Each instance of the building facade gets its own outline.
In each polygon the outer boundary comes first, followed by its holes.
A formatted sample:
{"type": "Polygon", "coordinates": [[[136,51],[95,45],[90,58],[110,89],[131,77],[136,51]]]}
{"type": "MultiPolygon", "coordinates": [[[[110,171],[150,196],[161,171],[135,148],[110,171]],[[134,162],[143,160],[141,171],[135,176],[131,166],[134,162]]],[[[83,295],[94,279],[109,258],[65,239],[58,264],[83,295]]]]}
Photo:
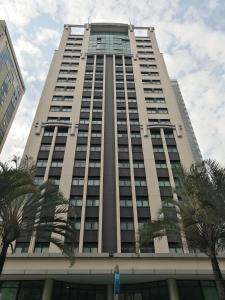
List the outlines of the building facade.
{"type": "Polygon", "coordinates": [[[13,47],[5,21],[0,20],[0,153],[3,146],[15,115],[19,104],[24,93],[25,89],[24,83],[22,77],[17,61],[13,47]]]}
{"type": "MultiPolygon", "coordinates": [[[[57,248],[45,241],[33,238],[18,240],[15,246],[15,254],[8,256],[2,279],[1,293],[15,293],[14,299],[31,299],[31,295],[38,300],[75,299],[84,300],[93,299],[100,300],[113,299],[113,274],[117,265],[121,275],[121,300],[140,300],[155,299],[168,300],[189,299],[198,300],[217,299],[210,263],[206,256],[195,253],[188,247],[184,238],[173,236],[166,236],[143,246],[139,244],[139,231],[145,222],[156,218],[163,201],[172,196],[172,189],[176,186],[172,167],[181,163],[188,168],[193,163],[202,159],[177,81],[170,80],[162,55],[159,50],[155,36],[154,28],[119,24],[92,23],[84,25],[65,25],[59,48],[54,55],[24,153],[35,160],[37,168],[36,180],[38,184],[51,178],[69,200],[69,205],[76,208],[78,218],[73,222],[77,232],[75,265],[71,266],[67,258],[63,256],[57,248]],[[76,34],[76,29],[83,30],[83,34],[76,34]]],[[[222,269],[225,269],[224,260],[221,256],[220,261],[222,269]]]]}

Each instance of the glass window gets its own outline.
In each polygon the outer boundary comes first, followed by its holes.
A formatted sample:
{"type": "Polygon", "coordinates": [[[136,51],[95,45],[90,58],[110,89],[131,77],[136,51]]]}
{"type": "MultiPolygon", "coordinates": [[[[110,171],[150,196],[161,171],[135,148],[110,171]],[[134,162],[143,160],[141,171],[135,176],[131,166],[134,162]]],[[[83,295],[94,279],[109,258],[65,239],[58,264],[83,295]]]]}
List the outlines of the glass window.
{"type": "Polygon", "coordinates": [[[164,151],[163,147],[157,146],[153,146],[153,152],[157,152],[155,153],[159,152],[160,153],[164,152],[164,151]]]}
{"type": "Polygon", "coordinates": [[[105,53],[111,53],[109,54],[116,53],[125,53],[130,54],[130,45],[128,36],[127,32],[101,32],[93,31],[90,36],[89,43],[89,47],[88,52],[93,53],[100,53],[98,52],[105,53]]]}
{"type": "Polygon", "coordinates": [[[148,199],[137,199],[136,202],[137,207],[149,207],[149,203],[148,199]]]}
{"type": "Polygon", "coordinates": [[[58,131],[57,134],[57,136],[67,136],[68,134],[68,132],[66,131],[58,131]]]}
{"type": "Polygon", "coordinates": [[[164,161],[160,162],[162,161],[156,161],[156,165],[155,163],[157,169],[158,168],[167,168],[166,162],[162,162],[164,161]]]}
{"type": "Polygon", "coordinates": [[[86,253],[97,253],[98,249],[96,244],[92,243],[88,244],[89,243],[84,243],[83,252],[86,253]]]}
{"type": "Polygon", "coordinates": [[[96,221],[85,221],[84,228],[87,230],[98,230],[98,222],[96,221]]]}
{"type": "Polygon", "coordinates": [[[84,160],[75,160],[74,166],[76,167],[80,167],[85,168],[86,166],[86,161],[84,160]]]}
{"type": "Polygon", "coordinates": [[[3,300],[16,300],[17,291],[18,291],[19,282],[9,282],[5,281],[7,282],[2,282],[0,286],[0,299],[3,300]]]}
{"type": "Polygon", "coordinates": [[[99,161],[89,161],[89,167],[95,168],[99,168],[101,166],[101,162],[99,161]]]}
{"type": "Polygon", "coordinates": [[[81,178],[77,177],[73,179],[72,184],[73,185],[83,186],[84,184],[84,179],[82,176],[81,178]]]}
{"type": "Polygon", "coordinates": [[[119,181],[119,185],[122,186],[131,186],[131,181],[130,180],[120,179],[119,181]]]}
{"type": "Polygon", "coordinates": [[[147,186],[146,180],[139,180],[135,179],[135,186],[141,186],[139,187],[143,186],[147,186]]]}
{"type": "Polygon", "coordinates": [[[134,161],[133,163],[133,167],[136,168],[144,168],[144,162],[142,161],[134,161]]]}
{"type": "Polygon", "coordinates": [[[26,253],[28,252],[29,244],[31,243],[27,242],[16,242],[15,251],[15,253],[26,253]]]}
{"type": "Polygon", "coordinates": [[[49,161],[45,160],[38,160],[36,166],[39,167],[46,167],[47,166],[47,162],[49,161]]]}
{"type": "Polygon", "coordinates": [[[98,179],[93,179],[89,178],[88,181],[88,185],[91,186],[99,186],[100,184],[100,180],[98,179]]]}
{"type": "Polygon", "coordinates": [[[120,207],[132,207],[133,206],[132,201],[132,199],[120,199],[120,207]]]}
{"type": "Polygon", "coordinates": [[[78,207],[82,206],[83,201],[82,197],[71,197],[70,200],[70,205],[74,206],[78,206],[78,207]]]}
{"type": "Polygon", "coordinates": [[[59,185],[60,181],[60,178],[54,177],[49,177],[49,179],[53,184],[58,185],[59,185]]]}
{"type": "Polygon", "coordinates": [[[41,151],[49,151],[51,146],[52,145],[46,144],[42,144],[40,148],[41,151]]]}
{"type": "Polygon", "coordinates": [[[56,161],[52,161],[51,166],[52,167],[62,167],[63,165],[63,161],[58,161],[54,160],[56,161]]]}
{"type": "Polygon", "coordinates": [[[87,199],[86,202],[86,206],[99,206],[99,199],[87,199]]]}
{"type": "Polygon", "coordinates": [[[29,280],[25,281],[5,281],[1,282],[0,286],[0,290],[1,300],[41,300],[43,288],[43,281],[34,281],[29,280]]]}
{"type": "Polygon", "coordinates": [[[179,294],[180,299],[185,300],[191,300],[189,299],[196,300],[204,300],[202,293],[201,288],[198,281],[196,280],[186,280],[188,281],[182,280],[184,281],[178,280],[177,282],[179,294]]]}
{"type": "Polygon", "coordinates": [[[43,136],[53,136],[54,132],[52,131],[48,131],[46,129],[43,136]]]}
{"type": "Polygon", "coordinates": [[[34,179],[35,184],[37,185],[41,185],[44,181],[44,177],[38,177],[37,175],[34,179]]]}
{"type": "Polygon", "coordinates": [[[118,168],[130,168],[129,160],[128,162],[124,161],[125,162],[119,162],[118,166],[120,167],[118,168]]]}
{"type": "Polygon", "coordinates": [[[121,230],[134,230],[134,226],[133,222],[129,221],[125,222],[126,221],[121,221],[121,230]]]}
{"type": "Polygon", "coordinates": [[[159,180],[159,186],[162,187],[170,187],[171,185],[170,186],[170,181],[168,180],[159,180]]]}
{"type": "Polygon", "coordinates": [[[49,246],[49,242],[36,242],[35,244],[34,253],[48,253],[49,246]]]}
{"type": "Polygon", "coordinates": [[[87,146],[85,145],[79,145],[76,147],[76,151],[87,151],[87,146]]]}
{"type": "Polygon", "coordinates": [[[177,153],[178,151],[176,147],[177,146],[169,146],[167,147],[168,151],[168,152],[172,152],[177,153]]]}
{"type": "Polygon", "coordinates": [[[60,146],[56,145],[54,149],[54,151],[65,151],[65,146],[60,146]]]}

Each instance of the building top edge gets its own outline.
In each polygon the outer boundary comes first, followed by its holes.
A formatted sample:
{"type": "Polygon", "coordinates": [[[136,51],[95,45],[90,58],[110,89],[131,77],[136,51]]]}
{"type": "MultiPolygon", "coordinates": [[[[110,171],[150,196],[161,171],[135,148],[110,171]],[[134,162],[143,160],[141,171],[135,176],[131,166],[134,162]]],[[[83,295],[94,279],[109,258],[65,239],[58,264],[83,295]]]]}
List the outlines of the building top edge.
{"type": "Polygon", "coordinates": [[[107,26],[124,27],[128,27],[126,28],[132,27],[134,29],[146,29],[154,30],[154,27],[150,26],[136,26],[133,24],[123,23],[119,23],[103,22],[95,22],[91,23],[77,24],[65,24],[64,26],[72,27],[76,27],[97,26],[107,26]]]}

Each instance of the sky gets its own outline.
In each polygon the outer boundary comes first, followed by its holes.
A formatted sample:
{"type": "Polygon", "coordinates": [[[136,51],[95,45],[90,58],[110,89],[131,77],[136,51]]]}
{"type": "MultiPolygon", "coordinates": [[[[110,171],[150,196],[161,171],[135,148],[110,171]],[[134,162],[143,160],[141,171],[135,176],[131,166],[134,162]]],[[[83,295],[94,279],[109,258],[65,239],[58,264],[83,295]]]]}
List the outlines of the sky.
{"type": "Polygon", "coordinates": [[[0,157],[1,161],[8,161],[15,155],[21,158],[44,83],[54,51],[58,46],[64,24],[83,24],[88,22],[112,22],[131,23],[137,26],[154,26],[160,49],[164,56],[170,77],[178,80],[203,157],[217,159],[220,163],[225,164],[225,17],[225,0],[220,0],[119,0],[0,0],[0,18],[6,21],[25,83],[26,92],[23,97],[0,157]]]}

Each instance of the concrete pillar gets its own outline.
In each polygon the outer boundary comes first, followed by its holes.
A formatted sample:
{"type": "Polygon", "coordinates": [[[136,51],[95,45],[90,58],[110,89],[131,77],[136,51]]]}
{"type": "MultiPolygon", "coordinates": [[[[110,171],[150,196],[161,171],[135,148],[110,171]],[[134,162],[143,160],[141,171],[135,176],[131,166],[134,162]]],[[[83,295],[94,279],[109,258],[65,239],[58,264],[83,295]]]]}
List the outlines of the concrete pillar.
{"type": "Polygon", "coordinates": [[[172,278],[171,278],[167,280],[168,284],[168,288],[169,292],[170,300],[179,300],[179,296],[177,286],[176,284],[176,280],[172,278]]]}
{"type": "Polygon", "coordinates": [[[113,300],[113,288],[112,284],[108,284],[107,287],[107,300],[113,300]]]}
{"type": "Polygon", "coordinates": [[[53,280],[51,279],[46,279],[44,285],[43,293],[42,296],[42,300],[51,300],[52,291],[53,285],[53,280]]]}

